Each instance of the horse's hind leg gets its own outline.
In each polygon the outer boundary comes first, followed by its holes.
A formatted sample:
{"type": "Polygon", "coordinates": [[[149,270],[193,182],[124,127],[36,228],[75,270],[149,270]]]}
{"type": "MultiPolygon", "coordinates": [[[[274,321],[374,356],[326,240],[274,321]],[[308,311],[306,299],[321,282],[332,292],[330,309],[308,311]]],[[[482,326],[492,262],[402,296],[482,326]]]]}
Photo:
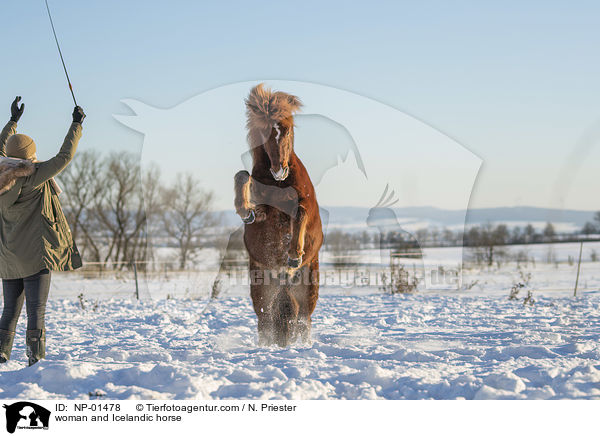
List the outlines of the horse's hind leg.
{"type": "Polygon", "coordinates": [[[274,302],[273,309],[274,339],[275,343],[281,347],[285,347],[291,344],[295,340],[297,329],[297,322],[299,307],[298,303],[289,290],[289,286],[284,286],[279,292],[274,302]]]}
{"type": "Polygon", "coordinates": [[[300,309],[296,287],[293,282],[293,278],[289,277],[288,273],[281,271],[279,277],[279,283],[280,285],[272,305],[274,341],[279,346],[284,347],[293,343],[297,339],[298,323],[298,317],[300,309]]]}
{"type": "Polygon", "coordinates": [[[258,344],[261,346],[266,346],[274,344],[273,333],[274,329],[272,319],[268,310],[261,304],[262,300],[261,298],[256,296],[264,293],[264,286],[251,286],[251,293],[253,300],[254,309],[258,320],[258,344]]]}
{"type": "Polygon", "coordinates": [[[250,278],[251,282],[250,286],[253,305],[258,321],[258,341],[259,345],[264,346],[272,345],[274,342],[274,329],[272,311],[273,301],[278,291],[277,283],[273,283],[270,273],[251,263],[250,270],[250,278]]]}
{"type": "Polygon", "coordinates": [[[297,301],[299,305],[296,336],[299,336],[304,343],[310,343],[311,337],[311,328],[312,322],[311,315],[315,308],[317,303],[319,287],[319,269],[318,260],[310,263],[297,272],[296,282],[292,288],[297,301]]]}
{"type": "Polygon", "coordinates": [[[310,282],[308,288],[306,322],[307,328],[304,330],[302,338],[303,342],[308,343],[311,341],[312,314],[315,310],[319,294],[320,277],[319,262],[316,258],[310,265],[309,272],[310,270],[309,278],[310,282]]]}

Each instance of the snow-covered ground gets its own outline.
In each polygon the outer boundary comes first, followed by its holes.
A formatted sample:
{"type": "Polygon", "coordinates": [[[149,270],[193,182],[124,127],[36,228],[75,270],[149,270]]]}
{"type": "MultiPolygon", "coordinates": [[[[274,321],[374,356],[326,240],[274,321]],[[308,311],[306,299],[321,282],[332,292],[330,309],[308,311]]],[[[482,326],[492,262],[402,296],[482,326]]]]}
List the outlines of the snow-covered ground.
{"type": "Polygon", "coordinates": [[[139,303],[125,300],[103,300],[96,307],[83,310],[73,300],[52,300],[48,316],[48,359],[31,368],[25,368],[22,329],[16,339],[15,360],[3,365],[0,374],[1,397],[7,398],[51,399],[64,398],[88,398],[90,393],[100,393],[111,399],[221,399],[242,398],[265,399],[319,399],[334,398],[367,399],[386,398],[390,399],[585,398],[600,398],[600,292],[589,292],[576,299],[564,296],[549,297],[539,296],[533,307],[503,297],[422,295],[396,296],[377,294],[362,296],[325,295],[320,300],[314,319],[314,343],[310,346],[297,346],[285,349],[257,347],[255,337],[256,322],[248,298],[232,297],[214,303],[203,313],[205,302],[196,300],[163,300],[139,303]]]}
{"type": "MultiPolygon", "coordinates": [[[[220,299],[207,306],[207,276],[187,274],[153,278],[143,286],[149,297],[138,302],[132,298],[134,286],[130,278],[94,280],[75,274],[56,274],[47,313],[48,358],[30,369],[25,366],[24,319],[19,324],[12,361],[0,366],[0,397],[38,399],[89,398],[92,393],[108,399],[232,399],[313,399],[324,398],[379,399],[596,398],[600,399],[600,263],[586,260],[582,267],[578,297],[571,297],[576,265],[535,262],[522,268],[532,273],[530,288],[536,301],[532,306],[507,299],[510,287],[520,278],[515,265],[465,270],[466,281],[479,280],[470,290],[448,291],[423,290],[413,295],[386,295],[376,288],[324,287],[313,320],[313,343],[282,349],[256,346],[256,320],[244,285],[226,291],[220,299]],[[83,292],[84,309],[76,296],[83,292]]],[[[560,257],[567,258],[575,247],[557,247],[560,257]]]]}

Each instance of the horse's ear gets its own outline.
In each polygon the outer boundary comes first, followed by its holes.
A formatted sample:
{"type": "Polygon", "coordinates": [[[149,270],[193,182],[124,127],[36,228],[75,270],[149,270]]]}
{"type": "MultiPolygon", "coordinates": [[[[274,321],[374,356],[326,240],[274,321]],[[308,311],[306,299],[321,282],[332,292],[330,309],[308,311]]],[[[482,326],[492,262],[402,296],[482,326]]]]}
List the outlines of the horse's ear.
{"type": "Polygon", "coordinates": [[[301,100],[297,97],[293,95],[288,94],[287,97],[288,103],[290,106],[292,112],[297,112],[303,106],[301,100]]]}

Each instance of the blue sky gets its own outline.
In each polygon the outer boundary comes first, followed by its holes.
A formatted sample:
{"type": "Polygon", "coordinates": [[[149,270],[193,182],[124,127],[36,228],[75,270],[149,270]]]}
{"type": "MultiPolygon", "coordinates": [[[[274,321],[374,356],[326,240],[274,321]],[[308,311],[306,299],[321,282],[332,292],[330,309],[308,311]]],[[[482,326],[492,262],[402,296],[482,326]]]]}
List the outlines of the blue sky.
{"type": "MultiPolygon", "coordinates": [[[[600,208],[597,194],[600,169],[600,147],[596,140],[600,118],[600,61],[596,53],[600,42],[600,6],[594,2],[365,2],[361,5],[344,2],[262,2],[126,1],[81,2],[49,0],[78,100],[88,114],[81,149],[140,151],[143,136],[119,124],[111,115],[130,113],[119,100],[130,97],[158,107],[172,107],[206,90],[241,81],[268,79],[299,80],[341,88],[371,98],[406,112],[453,138],[484,160],[471,200],[471,207],[527,205],[595,210],[600,208]]],[[[56,150],[70,119],[72,107],[42,0],[3,4],[2,31],[5,53],[0,99],[7,111],[14,94],[23,95],[27,108],[19,129],[37,139],[40,158],[48,158],[56,150]]]]}

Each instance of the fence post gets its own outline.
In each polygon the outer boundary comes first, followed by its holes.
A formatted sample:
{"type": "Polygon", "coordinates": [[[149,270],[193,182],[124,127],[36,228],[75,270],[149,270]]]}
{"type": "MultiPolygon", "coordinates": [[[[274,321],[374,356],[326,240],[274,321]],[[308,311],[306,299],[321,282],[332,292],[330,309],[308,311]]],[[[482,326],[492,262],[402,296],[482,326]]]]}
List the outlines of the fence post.
{"type": "Polygon", "coordinates": [[[139,300],[140,298],[139,293],[139,289],[138,278],[136,262],[134,261],[131,262],[134,272],[135,282],[136,292],[135,290],[136,299],[139,300]]]}
{"type": "Polygon", "coordinates": [[[581,240],[580,247],[578,263],[576,279],[574,291],[574,297],[576,297],[576,295],[578,284],[580,273],[580,268],[582,257],[583,240],[582,242],[581,240]]]}

